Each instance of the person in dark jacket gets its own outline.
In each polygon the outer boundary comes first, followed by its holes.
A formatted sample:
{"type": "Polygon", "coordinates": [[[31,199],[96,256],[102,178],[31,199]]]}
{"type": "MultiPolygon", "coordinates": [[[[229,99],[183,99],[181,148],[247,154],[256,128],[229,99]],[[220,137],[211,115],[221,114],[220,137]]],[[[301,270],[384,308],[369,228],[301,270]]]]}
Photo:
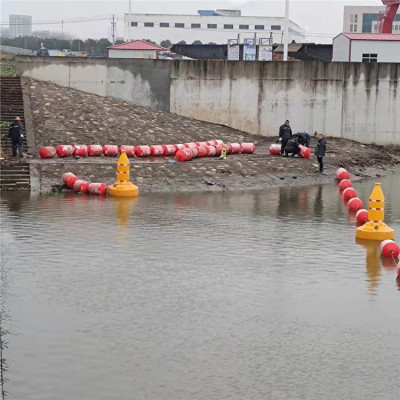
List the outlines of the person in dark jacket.
{"type": "Polygon", "coordinates": [[[281,141],[281,153],[283,156],[287,142],[292,135],[292,131],[288,120],[286,120],[284,124],[280,126],[279,133],[279,137],[281,141]]]}
{"type": "Polygon", "coordinates": [[[311,137],[308,133],[304,132],[299,132],[297,133],[298,137],[298,140],[299,144],[304,146],[308,148],[310,144],[310,141],[311,137]]]}
{"type": "Polygon", "coordinates": [[[299,146],[298,135],[296,134],[292,136],[288,139],[288,140],[284,150],[284,157],[288,157],[288,155],[290,152],[292,157],[293,157],[298,154],[299,150],[298,144],[299,146]]]}
{"type": "Polygon", "coordinates": [[[11,124],[9,130],[9,139],[10,137],[12,143],[12,147],[13,157],[17,157],[17,152],[19,152],[19,156],[23,158],[23,129],[20,121],[20,117],[16,117],[14,121],[11,124]]]}
{"type": "Polygon", "coordinates": [[[321,133],[317,135],[318,141],[315,151],[315,156],[316,154],[317,158],[319,165],[319,170],[321,174],[323,171],[323,157],[325,156],[326,150],[326,144],[327,144],[326,140],[321,133]]]}

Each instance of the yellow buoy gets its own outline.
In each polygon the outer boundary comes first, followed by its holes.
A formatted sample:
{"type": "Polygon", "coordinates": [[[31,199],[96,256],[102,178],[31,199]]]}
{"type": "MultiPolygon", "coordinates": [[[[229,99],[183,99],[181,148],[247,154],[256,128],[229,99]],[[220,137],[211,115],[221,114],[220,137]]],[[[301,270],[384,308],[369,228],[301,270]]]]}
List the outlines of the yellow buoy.
{"type": "Polygon", "coordinates": [[[139,188],[135,185],[130,182],[130,163],[125,151],[122,151],[117,163],[117,181],[112,185],[108,186],[108,193],[110,196],[125,197],[138,197],[139,188]]]}
{"type": "Polygon", "coordinates": [[[368,222],[362,226],[358,227],[356,230],[356,239],[377,240],[381,241],[389,239],[394,239],[394,230],[386,225],[383,221],[384,219],[384,211],[385,199],[381,188],[380,183],[376,183],[374,188],[370,196],[369,201],[368,218],[368,222]]]}

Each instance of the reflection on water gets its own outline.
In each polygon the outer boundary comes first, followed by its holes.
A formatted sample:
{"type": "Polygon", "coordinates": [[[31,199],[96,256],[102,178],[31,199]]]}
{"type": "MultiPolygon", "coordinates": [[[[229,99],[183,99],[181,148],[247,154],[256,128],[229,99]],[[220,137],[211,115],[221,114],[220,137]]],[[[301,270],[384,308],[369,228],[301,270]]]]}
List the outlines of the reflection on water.
{"type": "MultiPolygon", "coordinates": [[[[30,198],[28,194],[8,193],[1,197],[1,283],[3,327],[7,332],[7,389],[10,398],[29,400],[100,399],[308,399],[394,399],[398,397],[400,319],[396,309],[400,293],[393,260],[381,260],[377,243],[355,242],[355,216],[347,212],[334,184],[238,193],[144,195],[134,199],[124,199],[82,196],[73,193],[63,196],[30,198]]],[[[391,176],[382,181],[386,202],[386,223],[400,233],[400,177],[391,176]]],[[[373,181],[354,185],[364,202],[373,188],[373,181]]]]}
{"type": "MultiPolygon", "coordinates": [[[[370,284],[369,289],[371,294],[377,294],[377,287],[379,284],[379,277],[381,274],[381,267],[380,246],[380,242],[356,239],[356,243],[360,245],[365,249],[366,253],[366,257],[365,261],[366,267],[367,279],[370,284]]],[[[386,260],[386,262],[390,264],[390,261],[393,265],[393,260],[386,260]]]]}

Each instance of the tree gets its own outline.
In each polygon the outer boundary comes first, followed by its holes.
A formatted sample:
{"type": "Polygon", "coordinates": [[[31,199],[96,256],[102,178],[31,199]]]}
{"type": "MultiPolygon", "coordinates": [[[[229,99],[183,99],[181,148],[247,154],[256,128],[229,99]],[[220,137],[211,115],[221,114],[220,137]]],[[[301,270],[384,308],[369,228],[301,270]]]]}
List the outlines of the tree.
{"type": "Polygon", "coordinates": [[[110,46],[112,46],[112,44],[109,40],[105,38],[102,38],[98,40],[95,47],[96,51],[96,55],[105,57],[106,52],[106,48],[110,46]]]}
{"type": "Polygon", "coordinates": [[[147,42],[151,43],[155,45],[157,45],[157,43],[156,42],[149,39],[141,39],[147,42]]]}
{"type": "Polygon", "coordinates": [[[43,39],[43,44],[45,48],[50,49],[61,50],[70,48],[70,44],[69,40],[65,40],[54,38],[43,39]]]}
{"type": "Polygon", "coordinates": [[[200,40],[196,40],[191,44],[196,45],[202,45],[202,42],[200,40]]]}
{"type": "Polygon", "coordinates": [[[165,40],[164,40],[160,42],[160,46],[166,48],[170,48],[172,46],[172,42],[168,39],[167,39],[165,40]]]}
{"type": "Polygon", "coordinates": [[[9,46],[14,47],[23,48],[31,50],[38,50],[40,47],[40,39],[37,38],[32,36],[23,36],[25,37],[9,38],[2,38],[1,40],[1,44],[5,46],[9,46]]]}
{"type": "Polygon", "coordinates": [[[215,45],[217,44],[213,42],[209,42],[208,45],[215,45]]]}
{"type": "Polygon", "coordinates": [[[88,56],[94,56],[95,54],[96,45],[96,41],[93,39],[87,39],[84,43],[84,51],[86,52],[88,56]]]}
{"type": "Polygon", "coordinates": [[[186,45],[186,41],[182,40],[177,43],[177,44],[186,45]]]}
{"type": "Polygon", "coordinates": [[[121,44],[125,42],[124,41],[123,39],[118,39],[115,41],[115,45],[121,44]]]}
{"type": "Polygon", "coordinates": [[[71,50],[74,51],[83,51],[84,49],[84,42],[82,40],[76,39],[77,40],[73,40],[71,44],[71,50]]]}

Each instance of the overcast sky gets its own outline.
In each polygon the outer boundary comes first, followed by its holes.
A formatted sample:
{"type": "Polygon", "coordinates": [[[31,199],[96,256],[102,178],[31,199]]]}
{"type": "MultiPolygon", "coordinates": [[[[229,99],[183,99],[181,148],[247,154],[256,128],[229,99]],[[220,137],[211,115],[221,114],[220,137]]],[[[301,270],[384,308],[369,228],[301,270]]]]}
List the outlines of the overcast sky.
{"type": "MultiPolygon", "coordinates": [[[[109,19],[113,13],[118,20],[117,27],[117,36],[123,36],[123,14],[128,11],[128,1],[60,0],[43,1],[31,0],[2,0],[1,5],[1,27],[7,27],[9,14],[24,14],[33,16],[33,30],[42,30],[61,31],[61,20],[64,20],[64,32],[69,32],[83,39],[106,37],[110,38],[111,26],[109,19]],[[76,18],[98,19],[93,21],[79,22],[67,20],[76,18]]],[[[380,0],[354,0],[350,1],[334,0],[317,0],[313,1],[299,0],[290,0],[290,19],[307,30],[307,41],[330,43],[331,38],[342,31],[343,9],[345,5],[366,5],[378,6],[383,4],[380,0]]],[[[253,16],[284,16],[285,10],[285,0],[270,0],[248,1],[237,0],[225,1],[208,1],[196,0],[174,1],[162,0],[154,1],[149,0],[145,1],[132,1],[132,13],[146,13],[197,14],[197,9],[215,9],[219,8],[242,9],[242,15],[253,16]]]]}

